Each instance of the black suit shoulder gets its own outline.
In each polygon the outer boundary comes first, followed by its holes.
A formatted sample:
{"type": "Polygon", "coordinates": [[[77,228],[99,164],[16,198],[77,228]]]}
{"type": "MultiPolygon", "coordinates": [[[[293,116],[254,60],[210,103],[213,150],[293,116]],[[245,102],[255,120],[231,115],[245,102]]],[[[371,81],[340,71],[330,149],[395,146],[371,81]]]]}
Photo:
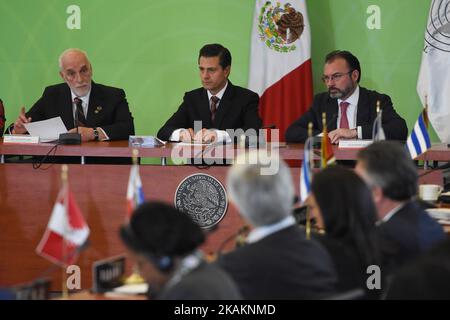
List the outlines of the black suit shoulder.
{"type": "Polygon", "coordinates": [[[322,246],[314,240],[306,240],[302,229],[294,226],[279,231],[259,241],[249,244],[221,257],[219,263],[233,278],[239,287],[244,299],[286,299],[319,298],[325,297],[334,293],[334,287],[336,280],[336,275],[330,257],[322,246]]]}
{"type": "Polygon", "coordinates": [[[445,234],[442,227],[415,201],[411,201],[406,204],[387,221],[381,224],[377,228],[377,234],[379,238],[382,253],[383,263],[389,270],[393,270],[407,262],[411,261],[426,251],[445,238],[445,234]]]}

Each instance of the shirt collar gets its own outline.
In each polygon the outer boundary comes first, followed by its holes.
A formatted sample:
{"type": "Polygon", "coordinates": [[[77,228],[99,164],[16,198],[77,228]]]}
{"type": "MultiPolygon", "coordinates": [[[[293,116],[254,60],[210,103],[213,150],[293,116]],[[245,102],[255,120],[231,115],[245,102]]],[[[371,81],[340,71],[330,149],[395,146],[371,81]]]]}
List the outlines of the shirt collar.
{"type": "Polygon", "coordinates": [[[91,91],[90,89],[87,94],[83,96],[80,96],[76,95],[71,89],[71,94],[72,102],[72,104],[75,98],[76,97],[80,98],[83,102],[83,105],[88,105],[91,91]]]}
{"type": "MultiPolygon", "coordinates": [[[[228,80],[225,85],[218,93],[213,96],[215,96],[221,100],[228,85],[228,80]]],[[[213,95],[208,89],[207,91],[208,97],[208,101],[210,101],[210,100],[213,95]]],[[[219,102],[220,104],[220,101],[219,102]]]]}
{"type": "Polygon", "coordinates": [[[376,224],[377,225],[381,225],[379,224],[385,223],[390,220],[395,213],[396,213],[406,205],[406,203],[403,203],[399,205],[390,210],[382,219],[377,221],[376,224]]]}
{"type": "Polygon", "coordinates": [[[357,106],[359,98],[359,94],[360,90],[359,89],[359,85],[357,85],[356,88],[350,97],[349,96],[346,100],[338,99],[338,104],[339,106],[341,102],[344,101],[348,102],[350,105],[351,106],[357,106]]]}
{"type": "Polygon", "coordinates": [[[296,224],[296,222],[294,217],[290,215],[290,216],[287,217],[276,223],[269,225],[258,227],[252,230],[249,234],[247,238],[247,243],[254,243],[276,232],[296,224]]]}

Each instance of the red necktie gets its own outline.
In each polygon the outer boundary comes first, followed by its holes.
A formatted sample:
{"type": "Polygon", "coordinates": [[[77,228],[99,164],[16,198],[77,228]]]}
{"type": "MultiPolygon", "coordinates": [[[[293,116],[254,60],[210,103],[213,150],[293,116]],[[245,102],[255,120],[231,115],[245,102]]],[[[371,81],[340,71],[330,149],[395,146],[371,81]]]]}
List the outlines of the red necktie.
{"type": "Polygon", "coordinates": [[[347,102],[343,101],[340,104],[340,111],[341,109],[340,116],[340,121],[339,128],[344,128],[349,129],[349,124],[347,116],[347,110],[349,105],[351,105],[347,102]]]}
{"type": "Polygon", "coordinates": [[[210,108],[211,112],[211,121],[214,122],[215,116],[217,109],[217,103],[218,103],[220,99],[217,97],[215,96],[213,96],[209,99],[211,100],[211,104],[210,108]]]}

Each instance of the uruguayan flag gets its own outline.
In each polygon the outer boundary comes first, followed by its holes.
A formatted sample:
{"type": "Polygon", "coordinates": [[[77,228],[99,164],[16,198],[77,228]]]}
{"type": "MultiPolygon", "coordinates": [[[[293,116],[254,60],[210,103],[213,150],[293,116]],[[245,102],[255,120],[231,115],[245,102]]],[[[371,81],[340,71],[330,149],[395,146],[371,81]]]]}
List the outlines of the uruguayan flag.
{"type": "Polygon", "coordinates": [[[312,138],[308,138],[304,146],[304,157],[301,169],[300,178],[300,197],[301,203],[304,203],[311,189],[311,180],[312,176],[311,167],[313,153],[312,152],[312,138]]]}
{"type": "Polygon", "coordinates": [[[413,160],[419,155],[423,153],[432,146],[431,144],[427,129],[427,126],[424,119],[424,113],[427,111],[423,111],[420,115],[414,126],[413,130],[407,140],[407,148],[413,160]]]}

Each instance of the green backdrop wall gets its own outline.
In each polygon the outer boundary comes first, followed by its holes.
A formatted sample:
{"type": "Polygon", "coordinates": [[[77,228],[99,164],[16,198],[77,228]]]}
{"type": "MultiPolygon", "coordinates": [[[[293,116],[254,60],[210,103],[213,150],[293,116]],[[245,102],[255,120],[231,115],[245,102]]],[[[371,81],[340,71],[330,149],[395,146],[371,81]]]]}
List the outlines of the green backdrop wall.
{"type": "MultiPolygon", "coordinates": [[[[14,121],[22,104],[28,109],[41,95],[45,86],[59,82],[57,59],[60,53],[68,47],[78,47],[87,51],[93,64],[94,78],[97,82],[124,88],[134,116],[137,134],[154,135],[164,121],[176,110],[185,92],[200,86],[197,70],[197,50],[205,43],[220,42],[231,50],[233,57],[231,80],[238,85],[247,86],[251,27],[255,0],[70,0],[0,0],[0,40],[0,96],[5,102],[8,123],[14,121]],[[70,5],[76,5],[80,10],[79,20],[74,20],[70,5]],[[70,22],[80,22],[80,29],[71,29],[70,22]]],[[[424,34],[430,0],[309,0],[307,3],[312,35],[312,55],[315,93],[325,89],[320,80],[325,53],[335,49],[348,49],[359,57],[362,65],[362,85],[390,95],[398,112],[406,119],[411,128],[421,108],[415,89],[419,70],[424,34]],[[379,8],[379,29],[368,29],[367,20],[373,19],[373,12],[367,9],[373,5],[379,8]]],[[[434,134],[431,140],[438,141],[434,134]]]]}

